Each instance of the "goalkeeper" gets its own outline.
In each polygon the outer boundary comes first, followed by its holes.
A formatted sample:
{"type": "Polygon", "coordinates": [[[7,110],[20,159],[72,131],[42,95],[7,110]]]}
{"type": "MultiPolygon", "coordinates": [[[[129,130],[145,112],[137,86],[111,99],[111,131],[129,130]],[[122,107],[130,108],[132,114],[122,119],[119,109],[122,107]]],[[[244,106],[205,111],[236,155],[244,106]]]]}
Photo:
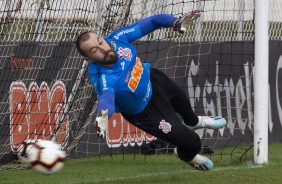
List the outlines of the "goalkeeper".
{"type": "Polygon", "coordinates": [[[196,20],[200,15],[199,11],[194,11],[185,15],[180,19],[168,14],[159,14],[148,17],[137,22],[127,27],[122,28],[115,31],[104,38],[93,32],[84,32],[77,37],[76,46],[79,52],[89,64],[88,73],[90,80],[96,91],[98,98],[98,104],[96,122],[97,134],[104,139],[106,132],[109,118],[116,112],[120,112],[127,121],[148,133],[177,147],[176,151],[180,159],[186,162],[198,170],[210,170],[213,166],[212,161],[205,157],[198,154],[201,149],[201,140],[197,133],[194,132],[195,129],[204,128],[218,129],[226,126],[226,120],[218,117],[196,116],[191,107],[189,100],[183,90],[179,87],[163,73],[157,69],[151,68],[149,63],[142,62],[137,56],[136,50],[130,43],[162,27],[166,28],[171,27],[176,31],[183,33],[187,28],[191,22],[196,20]],[[181,115],[185,122],[181,122],[176,113],[181,115]]]}

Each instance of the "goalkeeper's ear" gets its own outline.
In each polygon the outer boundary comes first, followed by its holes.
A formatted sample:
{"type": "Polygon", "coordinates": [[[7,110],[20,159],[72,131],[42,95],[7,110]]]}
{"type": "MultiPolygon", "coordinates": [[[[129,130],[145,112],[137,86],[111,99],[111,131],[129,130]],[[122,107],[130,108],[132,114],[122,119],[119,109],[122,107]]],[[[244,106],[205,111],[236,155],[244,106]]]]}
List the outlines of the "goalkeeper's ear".
{"type": "Polygon", "coordinates": [[[84,60],[88,62],[92,60],[88,57],[84,57],[84,60]]]}

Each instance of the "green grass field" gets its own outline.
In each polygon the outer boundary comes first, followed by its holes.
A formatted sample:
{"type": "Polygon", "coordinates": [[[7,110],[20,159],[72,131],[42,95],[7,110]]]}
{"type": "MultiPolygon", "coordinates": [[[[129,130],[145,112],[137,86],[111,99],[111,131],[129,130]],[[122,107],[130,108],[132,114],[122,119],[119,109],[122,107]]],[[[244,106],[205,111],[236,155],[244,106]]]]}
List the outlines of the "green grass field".
{"type": "Polygon", "coordinates": [[[97,183],[163,183],[201,183],[216,184],[220,183],[225,184],[241,183],[248,184],[257,183],[277,184],[282,183],[282,145],[277,144],[269,146],[269,163],[263,166],[253,165],[250,161],[240,164],[237,162],[231,161],[230,156],[224,157],[221,159],[211,157],[215,165],[213,170],[206,172],[196,171],[187,164],[181,161],[174,155],[153,155],[149,156],[139,155],[125,155],[125,157],[118,155],[111,157],[91,158],[67,161],[65,166],[61,172],[50,175],[45,175],[39,174],[31,170],[1,171],[0,174],[0,183],[6,184],[10,183],[29,184],[36,183],[41,184],[50,183],[54,184],[97,183]]]}

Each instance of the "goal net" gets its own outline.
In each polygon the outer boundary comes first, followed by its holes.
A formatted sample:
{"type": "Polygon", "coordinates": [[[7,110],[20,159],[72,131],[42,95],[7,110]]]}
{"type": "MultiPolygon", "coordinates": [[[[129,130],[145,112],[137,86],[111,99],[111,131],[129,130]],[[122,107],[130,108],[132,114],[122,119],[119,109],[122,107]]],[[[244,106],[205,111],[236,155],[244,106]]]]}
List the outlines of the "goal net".
{"type": "MultiPolygon", "coordinates": [[[[189,31],[183,34],[173,32],[169,29],[160,29],[146,36],[134,43],[142,61],[150,62],[152,67],[162,70],[186,92],[197,115],[216,115],[224,117],[228,122],[227,127],[219,130],[198,130],[204,147],[210,153],[216,150],[219,155],[228,154],[241,160],[252,146],[253,138],[253,89],[252,85],[254,58],[254,0],[205,0],[189,0],[185,1],[175,0],[164,1],[158,0],[20,0],[1,0],[0,5],[0,46],[1,90],[0,101],[1,105],[0,114],[0,170],[25,167],[17,161],[17,155],[21,150],[21,143],[26,140],[47,139],[53,138],[64,147],[70,157],[80,157],[119,153],[140,153],[144,147],[157,139],[134,127],[119,114],[115,114],[110,121],[106,140],[99,139],[93,127],[97,98],[87,76],[87,64],[77,52],[74,43],[79,34],[86,31],[93,31],[105,36],[114,30],[130,24],[148,16],[160,13],[166,13],[179,16],[196,9],[202,11],[202,15],[195,24],[191,25],[189,31]]],[[[152,152],[170,151],[174,146],[166,145],[152,152]]],[[[271,0],[273,7],[281,7],[282,2],[271,0]]],[[[273,30],[282,25],[280,21],[274,20],[273,30]]],[[[279,33],[273,31],[273,36],[280,37],[279,33]]]]}

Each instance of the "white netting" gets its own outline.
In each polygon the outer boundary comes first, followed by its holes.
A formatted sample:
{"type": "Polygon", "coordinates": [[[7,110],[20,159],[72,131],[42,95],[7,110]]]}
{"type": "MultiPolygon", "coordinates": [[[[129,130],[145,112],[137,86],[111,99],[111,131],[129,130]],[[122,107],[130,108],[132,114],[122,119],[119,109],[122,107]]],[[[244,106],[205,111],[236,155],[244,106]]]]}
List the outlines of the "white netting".
{"type": "MultiPolygon", "coordinates": [[[[131,149],[135,143],[139,145],[144,141],[152,141],[152,137],[130,126],[124,119],[117,115],[112,119],[112,131],[117,133],[105,142],[98,139],[92,125],[88,125],[95,110],[95,94],[87,78],[86,65],[82,65],[82,58],[76,51],[74,44],[76,37],[82,32],[90,30],[105,35],[116,29],[130,24],[142,18],[159,13],[166,13],[178,16],[193,10],[202,10],[202,16],[191,28],[187,33],[181,35],[168,29],[158,30],[144,37],[135,43],[142,60],[151,62],[152,66],[162,70],[182,87],[189,97],[193,107],[199,115],[221,115],[228,120],[228,129],[216,131],[198,131],[205,145],[214,148],[223,148],[230,145],[237,147],[242,144],[247,145],[246,151],[252,144],[252,79],[254,28],[254,0],[211,0],[205,1],[195,0],[82,0],[0,0],[0,25],[1,51],[0,55],[1,81],[0,85],[1,93],[0,101],[1,105],[0,114],[0,163],[10,163],[15,157],[14,153],[21,141],[27,138],[44,138],[49,139],[54,133],[59,124],[63,125],[58,132],[58,139],[69,153],[75,148],[73,153],[76,157],[100,154],[111,154],[119,147],[131,149]],[[126,130],[122,129],[120,123],[125,124],[126,130]]],[[[281,16],[282,0],[269,0],[270,6],[270,39],[281,39],[281,16]]]]}

